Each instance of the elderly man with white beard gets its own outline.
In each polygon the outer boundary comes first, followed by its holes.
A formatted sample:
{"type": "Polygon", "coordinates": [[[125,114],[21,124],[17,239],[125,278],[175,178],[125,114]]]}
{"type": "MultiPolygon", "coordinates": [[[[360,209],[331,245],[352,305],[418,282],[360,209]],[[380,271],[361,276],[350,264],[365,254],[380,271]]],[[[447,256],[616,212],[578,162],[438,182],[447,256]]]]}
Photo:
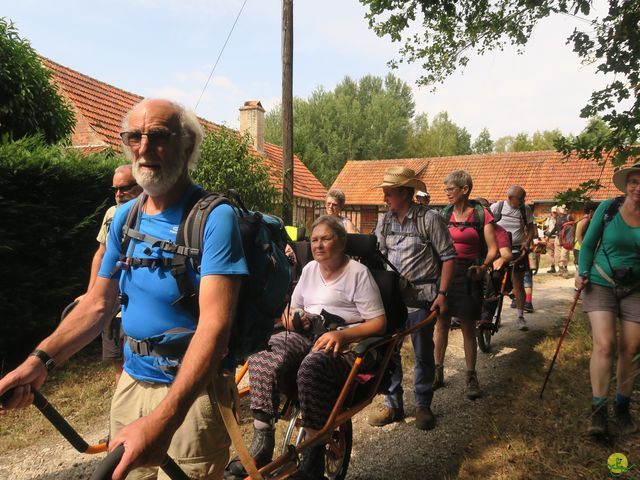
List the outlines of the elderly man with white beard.
{"type": "MultiPolygon", "coordinates": [[[[33,402],[33,390],[41,387],[51,369],[66,360],[98,335],[109,320],[120,286],[123,309],[122,326],[126,335],[124,371],[118,383],[111,405],[111,450],[122,444],[125,452],[113,475],[114,480],[155,478],[167,451],[191,478],[221,479],[229,456],[229,439],[214,402],[214,385],[227,381],[219,372],[225,362],[232,318],[237,304],[241,278],[248,273],[236,216],[228,205],[218,206],[207,218],[200,272],[189,272],[199,284],[199,314],[197,318],[175,301],[180,293],[174,278],[163,264],[151,266],[145,260],[162,260],[164,252],[158,247],[133,238],[125,262],[120,257],[122,230],[133,201],[117,209],[110,229],[106,252],[93,288],[52,334],[40,343],[24,362],[0,381],[0,396],[12,388],[13,393],[0,410],[25,407],[33,402]],[[192,336],[180,363],[173,364],[152,341],[158,338],[170,338],[169,332],[188,331],[192,336]],[[143,353],[134,347],[143,343],[149,347],[143,353]],[[130,259],[142,261],[131,264],[130,259]]],[[[195,115],[168,100],[146,99],[134,107],[124,120],[121,137],[132,163],[134,178],[147,195],[137,220],[137,230],[145,236],[175,239],[179,224],[191,196],[200,188],[192,183],[189,172],[197,163],[203,132],[195,115]]]]}

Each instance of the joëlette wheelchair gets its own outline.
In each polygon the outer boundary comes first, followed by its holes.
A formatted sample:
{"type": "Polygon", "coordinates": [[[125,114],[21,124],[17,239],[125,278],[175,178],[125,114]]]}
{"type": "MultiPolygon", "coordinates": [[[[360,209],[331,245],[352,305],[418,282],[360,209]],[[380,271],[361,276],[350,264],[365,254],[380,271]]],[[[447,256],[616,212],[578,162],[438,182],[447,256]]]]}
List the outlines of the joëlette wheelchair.
{"type": "MultiPolygon", "coordinates": [[[[306,438],[300,426],[300,411],[295,399],[287,398],[283,406],[280,418],[289,421],[282,444],[280,456],[259,470],[261,478],[276,479],[286,478],[297,470],[301,453],[318,444],[325,444],[325,477],[334,480],[344,479],[349,465],[352,443],[352,417],[369,405],[377,394],[385,391],[391,356],[404,337],[435,321],[437,312],[433,312],[423,321],[409,329],[405,329],[407,311],[400,288],[399,276],[396,272],[385,270],[377,248],[377,240],[374,235],[348,234],[347,239],[346,253],[369,267],[381,293],[387,320],[387,332],[384,336],[367,338],[352,348],[356,355],[355,362],[323,428],[312,437],[306,438]]],[[[306,261],[312,260],[309,242],[297,242],[293,245],[298,261],[298,274],[306,261]]],[[[235,375],[237,384],[241,381],[247,370],[247,364],[235,375]]],[[[250,386],[240,390],[240,397],[250,395],[250,386]]]]}
{"type": "MultiPolygon", "coordinates": [[[[348,234],[346,253],[369,267],[381,293],[387,320],[387,332],[384,336],[367,338],[353,347],[356,359],[344,385],[324,426],[316,435],[305,439],[300,427],[300,412],[295,399],[286,399],[281,417],[289,420],[280,456],[264,467],[253,478],[284,479],[297,470],[301,453],[318,444],[326,445],[325,462],[325,476],[330,479],[344,479],[349,465],[352,442],[352,427],[351,418],[370,404],[378,393],[384,392],[391,356],[404,337],[434,322],[437,315],[436,310],[422,321],[410,328],[406,329],[407,310],[402,297],[398,273],[384,269],[377,247],[377,239],[374,235],[348,234]]],[[[36,392],[36,405],[76,449],[83,453],[98,453],[106,451],[107,444],[88,445],[42,396],[36,392]]],[[[125,451],[120,445],[100,463],[92,476],[92,480],[104,480],[110,477],[125,451]]],[[[162,468],[171,479],[187,479],[186,474],[168,455],[162,468]]],[[[304,260],[311,261],[310,246],[308,242],[297,242],[293,245],[301,270],[304,260]]],[[[248,369],[247,363],[236,373],[236,384],[241,381],[248,369]]],[[[250,395],[250,390],[248,386],[238,391],[241,398],[250,395]]]]}

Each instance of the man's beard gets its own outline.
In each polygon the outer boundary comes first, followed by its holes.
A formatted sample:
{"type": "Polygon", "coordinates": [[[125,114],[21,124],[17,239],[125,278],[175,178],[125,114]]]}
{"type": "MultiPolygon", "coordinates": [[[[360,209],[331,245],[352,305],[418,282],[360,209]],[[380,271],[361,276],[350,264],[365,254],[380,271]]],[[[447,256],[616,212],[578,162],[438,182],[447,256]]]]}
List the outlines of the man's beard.
{"type": "Polygon", "coordinates": [[[149,196],[158,196],[167,193],[178,181],[185,174],[186,164],[186,159],[177,158],[176,161],[168,161],[162,164],[160,169],[140,168],[139,160],[133,162],[132,170],[133,176],[137,182],[149,196]]]}

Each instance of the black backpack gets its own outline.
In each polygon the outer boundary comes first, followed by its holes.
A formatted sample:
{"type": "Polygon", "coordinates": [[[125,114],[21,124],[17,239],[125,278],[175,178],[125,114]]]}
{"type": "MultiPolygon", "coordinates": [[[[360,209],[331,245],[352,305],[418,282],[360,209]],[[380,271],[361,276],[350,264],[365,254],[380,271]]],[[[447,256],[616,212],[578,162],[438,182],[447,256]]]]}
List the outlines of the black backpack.
{"type": "Polygon", "coordinates": [[[120,261],[138,267],[168,267],[177,284],[180,295],[172,304],[182,306],[197,320],[199,316],[198,297],[197,289],[187,274],[188,263],[194,271],[199,272],[202,253],[204,228],[209,214],[218,206],[224,204],[231,205],[238,219],[249,275],[243,279],[236,315],[233,324],[229,348],[238,364],[243,362],[249,355],[265,348],[273,331],[274,321],[281,316],[289,300],[289,288],[291,280],[291,266],[285,253],[286,235],[282,220],[274,216],[248,210],[233,190],[225,196],[197,188],[192,193],[188,201],[174,242],[153,237],[136,230],[147,194],[140,195],[128,213],[122,232],[120,261]],[[127,258],[127,252],[132,238],[174,254],[172,258],[155,259],[147,258],[127,258]]]}

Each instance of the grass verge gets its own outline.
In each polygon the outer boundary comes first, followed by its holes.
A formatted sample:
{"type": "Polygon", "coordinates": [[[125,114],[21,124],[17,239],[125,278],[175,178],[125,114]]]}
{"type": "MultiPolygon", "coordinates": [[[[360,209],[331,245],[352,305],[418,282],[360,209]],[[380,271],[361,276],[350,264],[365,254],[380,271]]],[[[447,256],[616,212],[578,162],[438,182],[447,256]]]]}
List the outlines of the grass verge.
{"type": "MultiPolygon", "coordinates": [[[[494,399],[490,413],[482,418],[477,434],[465,448],[465,458],[456,474],[447,478],[536,479],[593,479],[608,478],[607,458],[615,452],[626,454],[630,465],[636,464],[631,470],[616,478],[640,479],[640,435],[623,438],[614,435],[606,444],[593,442],[586,435],[590,411],[590,384],[588,372],[591,346],[590,327],[585,314],[576,312],[553,370],[542,401],[539,397],[541,387],[564,325],[559,325],[554,334],[544,338],[534,347],[534,354],[542,355],[545,360],[544,369],[520,367],[517,382],[504,386],[502,395],[494,399]]],[[[632,404],[633,418],[640,418],[638,404],[632,404]]],[[[610,428],[615,434],[616,426],[611,420],[610,428]]],[[[636,399],[640,383],[636,378],[636,399]]]]}
{"type": "MultiPolygon", "coordinates": [[[[81,435],[94,432],[103,425],[106,433],[108,429],[108,412],[115,381],[112,367],[100,361],[100,350],[90,346],[54,371],[47,380],[42,390],[43,395],[81,435]]],[[[9,412],[0,419],[0,455],[42,442],[57,436],[62,439],[54,428],[35,407],[9,412]]]]}

